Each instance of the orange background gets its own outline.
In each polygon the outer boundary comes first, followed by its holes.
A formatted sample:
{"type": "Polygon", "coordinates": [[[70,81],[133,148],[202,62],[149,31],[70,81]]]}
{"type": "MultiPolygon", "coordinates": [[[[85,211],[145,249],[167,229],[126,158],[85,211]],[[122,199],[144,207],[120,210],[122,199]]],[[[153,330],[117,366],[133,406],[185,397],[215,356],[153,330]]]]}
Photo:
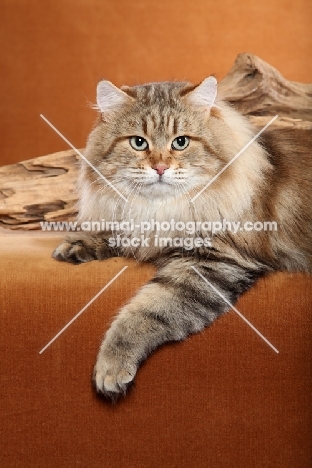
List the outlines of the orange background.
{"type": "Polygon", "coordinates": [[[224,0],[136,0],[52,0],[0,0],[1,20],[1,67],[2,75],[0,107],[1,111],[1,150],[0,164],[7,164],[69,148],[59,136],[55,134],[38,115],[43,114],[77,147],[83,147],[94,119],[94,112],[88,108],[88,101],[94,101],[96,83],[103,77],[119,85],[171,79],[185,79],[196,82],[213,72],[220,79],[228,72],[239,52],[250,52],[259,56],[280,70],[285,77],[291,80],[305,82],[312,82],[311,39],[312,1],[308,0],[248,0],[244,1],[224,0]]]}

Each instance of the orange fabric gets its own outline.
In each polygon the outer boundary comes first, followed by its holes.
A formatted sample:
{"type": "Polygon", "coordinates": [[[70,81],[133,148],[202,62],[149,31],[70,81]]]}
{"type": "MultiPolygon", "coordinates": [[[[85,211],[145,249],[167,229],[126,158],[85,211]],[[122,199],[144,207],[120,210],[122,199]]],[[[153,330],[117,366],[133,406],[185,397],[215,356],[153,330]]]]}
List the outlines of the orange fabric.
{"type": "Polygon", "coordinates": [[[239,52],[251,52],[275,66],[287,79],[304,82],[311,82],[312,72],[312,37],[311,32],[312,4],[311,0],[249,0],[245,1],[223,0],[216,1],[208,0],[117,0],[68,0],[22,1],[0,0],[1,21],[0,36],[2,77],[1,81],[0,118],[2,127],[0,164],[8,164],[69,148],[38,116],[42,113],[78,148],[83,147],[95,117],[94,111],[87,108],[88,101],[94,102],[96,85],[101,78],[109,79],[118,85],[127,84],[132,85],[148,81],[182,79],[198,82],[208,75],[215,73],[219,80],[228,72],[239,52]]]}
{"type": "Polygon", "coordinates": [[[90,377],[100,340],[120,305],[134,294],[137,289],[153,275],[153,269],[125,259],[116,259],[77,266],[58,263],[49,257],[60,238],[50,234],[5,232],[0,235],[1,359],[1,466],[8,468],[23,467],[89,467],[174,468],[239,467],[309,468],[311,406],[310,393],[310,314],[312,303],[311,280],[307,275],[275,274],[261,281],[238,301],[237,309],[280,350],[277,355],[232,311],[203,332],[181,343],[162,347],[143,364],[137,375],[135,386],[126,398],[114,406],[97,398],[91,388],[90,377]],[[40,355],[39,351],[67,324],[125,264],[128,268],[81,316],[40,355]]]}

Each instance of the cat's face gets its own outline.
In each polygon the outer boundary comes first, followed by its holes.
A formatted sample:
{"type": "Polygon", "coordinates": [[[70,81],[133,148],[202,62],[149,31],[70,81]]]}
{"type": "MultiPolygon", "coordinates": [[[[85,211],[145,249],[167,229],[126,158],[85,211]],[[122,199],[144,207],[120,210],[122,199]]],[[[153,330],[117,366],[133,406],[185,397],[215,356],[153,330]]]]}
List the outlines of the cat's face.
{"type": "Polygon", "coordinates": [[[216,80],[211,76],[196,87],[183,83],[156,83],[130,88],[124,86],[121,90],[105,80],[98,84],[97,105],[101,113],[101,120],[90,136],[88,158],[107,179],[128,194],[135,191],[146,197],[172,197],[196,191],[217,173],[224,162],[219,156],[220,149],[209,124],[218,112],[213,109],[216,93],[216,80]]]}

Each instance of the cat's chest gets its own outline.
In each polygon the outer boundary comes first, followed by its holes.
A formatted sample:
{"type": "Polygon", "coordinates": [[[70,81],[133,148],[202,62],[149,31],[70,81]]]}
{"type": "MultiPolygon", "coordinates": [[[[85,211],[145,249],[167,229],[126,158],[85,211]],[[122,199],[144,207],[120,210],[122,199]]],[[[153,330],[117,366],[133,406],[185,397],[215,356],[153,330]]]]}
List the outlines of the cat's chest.
{"type": "Polygon", "coordinates": [[[122,231],[128,231],[129,235],[136,237],[143,235],[153,236],[164,235],[173,236],[179,228],[180,232],[184,231],[183,227],[192,220],[195,221],[195,214],[190,206],[183,200],[155,200],[137,199],[136,201],[121,204],[117,207],[110,204],[102,211],[105,213],[106,218],[119,223],[122,231]]]}
{"type": "Polygon", "coordinates": [[[100,225],[100,230],[105,231],[114,231],[115,235],[125,236],[138,239],[146,238],[169,237],[188,237],[194,235],[196,230],[196,224],[202,221],[205,216],[202,206],[200,210],[185,198],[173,198],[164,200],[160,199],[149,199],[141,197],[126,202],[120,198],[89,197],[81,200],[80,221],[92,223],[96,230],[100,225]]]}

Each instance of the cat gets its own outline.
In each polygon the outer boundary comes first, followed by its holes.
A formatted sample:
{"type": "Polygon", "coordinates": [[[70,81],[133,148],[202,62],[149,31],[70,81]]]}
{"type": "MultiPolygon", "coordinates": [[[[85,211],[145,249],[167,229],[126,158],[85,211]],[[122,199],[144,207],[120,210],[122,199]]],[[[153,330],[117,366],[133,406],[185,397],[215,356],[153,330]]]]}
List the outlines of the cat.
{"type": "Polygon", "coordinates": [[[133,257],[139,262],[150,262],[156,266],[158,272],[121,310],[104,337],[94,369],[93,379],[96,391],[114,400],[125,393],[135,376],[139,365],[154,349],[167,342],[182,340],[206,327],[222,314],[262,276],[274,271],[293,271],[312,272],[311,224],[312,214],[310,193],[312,179],[311,132],[307,130],[268,130],[250,145],[231,163],[232,159],[253,139],[255,131],[246,118],[218,96],[217,80],[210,76],[197,85],[185,82],[163,82],[118,88],[108,81],[101,81],[97,87],[98,119],[88,138],[85,155],[91,165],[82,160],[78,185],[80,194],[78,223],[98,222],[103,219],[117,222],[115,230],[70,233],[52,254],[55,259],[76,264],[118,256],[133,257]],[[220,229],[220,223],[238,223],[242,226],[246,223],[272,222],[276,228],[269,231],[239,228],[235,233],[229,229],[220,229]],[[213,221],[218,229],[203,230],[206,221],[213,221]],[[167,239],[167,246],[158,242],[163,236],[167,239]],[[215,288],[210,288],[200,275],[207,279],[215,288]],[[128,222],[125,230],[118,224],[123,221],[128,222]],[[142,237],[142,224],[145,238],[138,242],[142,237]]]}

